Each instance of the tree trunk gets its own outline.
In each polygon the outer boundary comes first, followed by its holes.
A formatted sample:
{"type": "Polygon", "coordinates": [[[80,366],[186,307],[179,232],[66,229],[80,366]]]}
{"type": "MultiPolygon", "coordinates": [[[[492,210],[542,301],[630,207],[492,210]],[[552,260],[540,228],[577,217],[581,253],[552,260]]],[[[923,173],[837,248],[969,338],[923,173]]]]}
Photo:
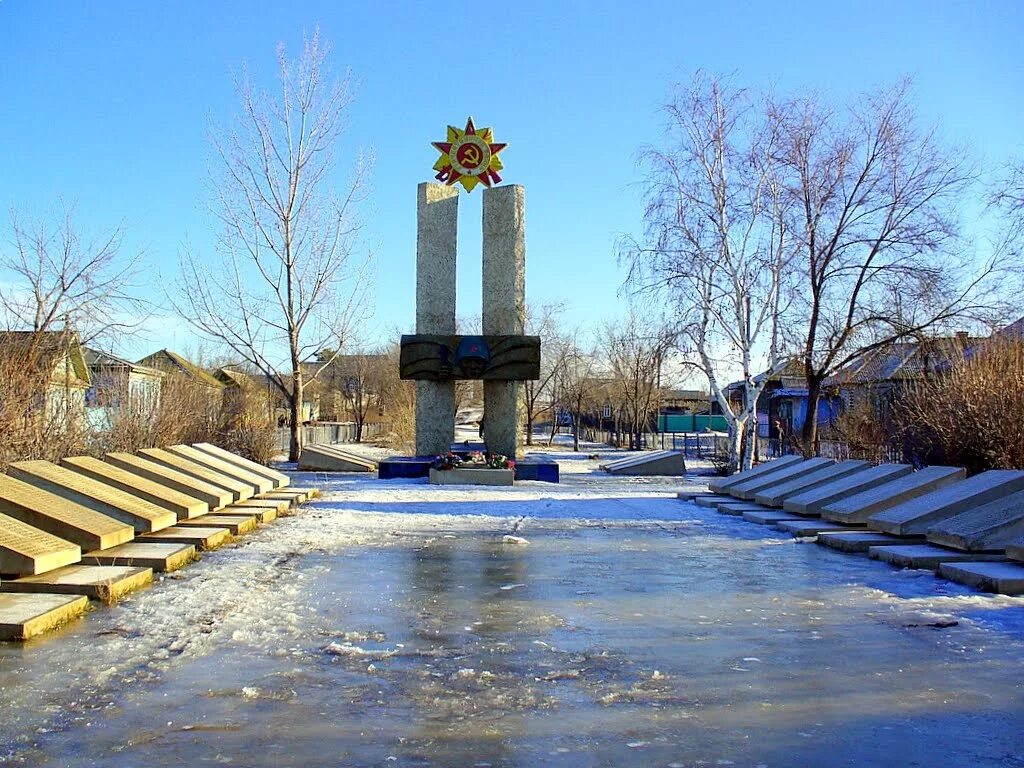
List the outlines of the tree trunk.
{"type": "Polygon", "coordinates": [[[526,425],[526,438],[525,443],[528,447],[533,445],[532,435],[533,431],[533,410],[529,403],[527,404],[526,425]]]}
{"type": "Polygon", "coordinates": [[[290,428],[289,461],[298,461],[301,455],[302,445],[302,417],[303,385],[301,371],[296,370],[293,374],[292,396],[290,400],[290,428]]]}
{"type": "Polygon", "coordinates": [[[817,454],[818,442],[818,410],[823,379],[820,375],[810,373],[807,377],[808,390],[806,418],[801,433],[801,448],[804,456],[809,458],[817,454]]]}
{"type": "Polygon", "coordinates": [[[731,475],[735,473],[739,470],[740,459],[742,450],[743,431],[743,424],[736,419],[729,421],[729,454],[727,468],[727,475],[731,475]]]}

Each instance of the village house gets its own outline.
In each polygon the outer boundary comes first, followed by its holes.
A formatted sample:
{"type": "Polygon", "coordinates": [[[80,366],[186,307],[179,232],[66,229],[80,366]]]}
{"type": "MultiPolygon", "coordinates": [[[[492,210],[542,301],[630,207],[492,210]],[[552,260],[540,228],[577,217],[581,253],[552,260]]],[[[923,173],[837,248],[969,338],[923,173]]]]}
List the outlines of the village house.
{"type": "Polygon", "coordinates": [[[9,369],[10,375],[6,376],[8,388],[21,388],[22,392],[5,392],[6,397],[17,398],[20,393],[29,398],[25,405],[25,418],[31,418],[33,414],[45,414],[48,420],[58,420],[68,424],[76,423],[84,416],[86,393],[92,382],[77,332],[63,331],[0,331],[0,363],[9,369]]]}
{"type": "Polygon", "coordinates": [[[94,429],[108,429],[119,412],[143,418],[150,418],[159,407],[162,383],[165,374],[158,369],[132,362],[109,353],[89,348],[83,348],[83,354],[90,373],[91,385],[85,394],[85,405],[89,423],[94,429]]]}

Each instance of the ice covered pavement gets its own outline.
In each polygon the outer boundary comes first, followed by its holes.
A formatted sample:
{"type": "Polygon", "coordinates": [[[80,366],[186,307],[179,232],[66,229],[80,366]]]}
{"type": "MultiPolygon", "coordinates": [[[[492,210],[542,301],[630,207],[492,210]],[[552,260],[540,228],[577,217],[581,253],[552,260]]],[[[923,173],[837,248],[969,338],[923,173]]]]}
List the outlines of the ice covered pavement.
{"type": "Polygon", "coordinates": [[[606,478],[582,460],[563,464],[563,484],[522,483],[513,488],[468,490],[359,478],[328,481],[324,498],[130,599],[36,643],[0,647],[0,765],[163,766],[218,764],[246,766],[649,766],[1024,765],[1022,665],[1024,661],[1024,599],[980,595],[922,572],[898,572],[883,564],[796,542],[782,534],[676,500],[680,480],[606,478]]]}

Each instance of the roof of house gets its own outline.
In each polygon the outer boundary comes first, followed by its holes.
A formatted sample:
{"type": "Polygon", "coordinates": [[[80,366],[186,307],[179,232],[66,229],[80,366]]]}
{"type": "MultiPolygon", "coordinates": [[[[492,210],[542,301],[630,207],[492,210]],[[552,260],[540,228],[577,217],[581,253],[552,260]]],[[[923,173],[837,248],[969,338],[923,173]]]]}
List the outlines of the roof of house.
{"type": "Polygon", "coordinates": [[[160,377],[165,375],[164,371],[148,366],[132,362],[109,353],[83,346],[83,353],[86,363],[91,370],[95,371],[101,369],[122,369],[145,376],[160,377]]]}
{"type": "Polygon", "coordinates": [[[307,377],[318,376],[319,379],[333,381],[355,377],[367,370],[367,364],[372,364],[387,360],[389,356],[381,354],[353,354],[347,355],[339,354],[328,362],[316,361],[304,362],[300,364],[303,374],[307,377]]]}
{"type": "Polygon", "coordinates": [[[671,399],[684,400],[701,401],[708,400],[709,396],[708,392],[700,390],[676,389],[666,389],[663,393],[663,399],[671,399]]]}
{"type": "Polygon", "coordinates": [[[208,372],[174,352],[167,349],[162,349],[139,360],[138,364],[155,368],[168,373],[181,373],[209,387],[220,389],[224,387],[223,383],[208,372]]]}
{"type": "Polygon", "coordinates": [[[225,366],[214,371],[213,376],[226,386],[244,389],[259,385],[257,381],[254,377],[240,371],[233,370],[232,368],[225,366]]]}
{"type": "Polygon", "coordinates": [[[91,375],[83,354],[83,350],[75,331],[0,331],[0,354],[9,355],[17,353],[37,356],[34,364],[50,368],[50,384],[56,383],[77,387],[87,387],[91,385],[91,375]],[[58,368],[59,358],[65,356],[70,364],[70,369],[62,370],[58,368]]]}
{"type": "Polygon", "coordinates": [[[926,373],[932,373],[946,368],[955,361],[963,358],[966,343],[969,339],[958,337],[939,337],[920,341],[897,342],[868,352],[832,375],[824,382],[826,386],[864,384],[892,381],[907,381],[920,378],[926,373]]]}

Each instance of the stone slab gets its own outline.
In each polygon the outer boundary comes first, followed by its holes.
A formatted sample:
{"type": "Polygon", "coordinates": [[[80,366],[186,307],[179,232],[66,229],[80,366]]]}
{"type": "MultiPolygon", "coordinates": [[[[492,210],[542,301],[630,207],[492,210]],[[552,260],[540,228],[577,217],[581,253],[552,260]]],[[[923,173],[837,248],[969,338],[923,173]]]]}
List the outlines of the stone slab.
{"type": "Polygon", "coordinates": [[[869,558],[880,560],[896,566],[917,569],[937,570],[941,562],[953,562],[1002,561],[1006,558],[1000,554],[969,553],[926,544],[874,546],[868,549],[869,558]]]}
{"type": "Polygon", "coordinates": [[[125,595],[152,583],[153,569],[121,565],[105,566],[76,564],[67,566],[44,574],[24,577],[0,583],[0,591],[59,594],[78,594],[107,603],[113,603],[125,595]]]}
{"type": "Polygon", "coordinates": [[[764,525],[774,525],[781,521],[787,521],[793,519],[791,515],[780,510],[758,510],[754,511],[747,511],[742,514],[743,519],[747,521],[764,525]]]}
{"type": "Polygon", "coordinates": [[[165,543],[143,542],[135,541],[105,550],[90,552],[83,555],[82,563],[87,565],[126,566],[150,568],[155,572],[171,572],[187,565],[197,559],[196,549],[194,545],[169,542],[165,543]]]}
{"type": "Polygon", "coordinates": [[[81,616],[88,607],[88,597],[80,595],[2,593],[0,597],[0,641],[23,641],[50,631],[81,616]]]}
{"type": "Polygon", "coordinates": [[[759,505],[746,505],[741,503],[732,505],[719,505],[715,508],[717,512],[724,515],[741,517],[748,512],[763,512],[769,510],[759,505]]]}
{"type": "Polygon", "coordinates": [[[208,504],[211,510],[216,510],[236,500],[232,491],[144,458],[126,453],[115,452],[106,454],[106,461],[111,464],[131,473],[198,499],[208,504]]]}
{"type": "Polygon", "coordinates": [[[846,460],[822,468],[778,484],[770,486],[754,495],[754,500],[767,506],[781,507],[786,499],[799,493],[817,488],[828,483],[863,471],[870,466],[867,461],[859,460],[846,460]]]}
{"type": "Polygon", "coordinates": [[[275,485],[271,479],[250,471],[230,462],[215,457],[205,452],[188,445],[180,444],[167,447],[168,451],[196,463],[253,486],[257,493],[263,493],[274,489],[275,485]]]}
{"type": "Polygon", "coordinates": [[[222,513],[233,514],[244,514],[256,516],[259,523],[263,524],[275,521],[279,515],[286,514],[290,506],[287,502],[270,500],[246,500],[242,502],[237,502],[224,508],[222,513]],[[260,505],[261,501],[266,505],[260,505]]]}
{"type": "Polygon", "coordinates": [[[837,550],[850,553],[868,553],[870,546],[880,546],[896,544],[906,544],[906,540],[871,531],[844,531],[842,532],[823,532],[818,535],[816,543],[837,550]]]}
{"type": "Polygon", "coordinates": [[[888,508],[959,481],[966,475],[962,468],[934,466],[922,469],[889,482],[827,504],[821,510],[821,514],[825,519],[852,524],[864,524],[869,516],[888,508]]]}
{"type": "Polygon", "coordinates": [[[250,460],[209,443],[196,443],[191,446],[214,457],[237,465],[242,468],[271,480],[275,484],[275,488],[279,489],[290,485],[290,478],[285,474],[266,466],[250,460]]]}
{"type": "Polygon", "coordinates": [[[710,490],[716,492],[725,492],[730,487],[754,478],[774,473],[780,470],[799,463],[804,460],[802,456],[790,455],[771,460],[746,470],[723,477],[712,478],[709,482],[710,490]]]}
{"type": "Polygon", "coordinates": [[[935,523],[1024,489],[1024,471],[1008,470],[988,470],[960,482],[907,501],[877,513],[867,519],[868,528],[895,535],[924,535],[935,523]]]}
{"type": "Polygon", "coordinates": [[[63,458],[60,465],[75,472],[143,499],[163,508],[174,512],[178,519],[185,519],[207,513],[210,508],[206,502],[140,476],[93,457],[84,456],[63,458]]]}
{"type": "Polygon", "coordinates": [[[287,500],[294,506],[318,497],[322,494],[318,489],[309,487],[290,487],[286,489],[279,489],[260,496],[261,499],[287,500]]]}
{"type": "Polygon", "coordinates": [[[1024,537],[1022,537],[1006,545],[1005,552],[1008,558],[1018,561],[1024,561],[1024,537]]]}
{"type": "Polygon", "coordinates": [[[659,450],[657,451],[639,451],[626,456],[604,464],[600,464],[597,468],[610,472],[643,464],[653,459],[658,459],[675,455],[680,452],[665,450],[659,450]]]}
{"type": "Polygon", "coordinates": [[[741,483],[728,487],[727,492],[734,497],[746,500],[753,500],[757,493],[773,486],[778,485],[811,473],[834,464],[833,460],[825,458],[811,458],[784,468],[768,475],[756,477],[741,483]]]}
{"type": "Polygon", "coordinates": [[[971,562],[969,563],[944,563],[939,566],[939,575],[944,578],[984,590],[1012,596],[1024,595],[1024,565],[1012,563],[986,562],[971,562]]]}
{"type": "Polygon", "coordinates": [[[514,469],[494,469],[460,468],[449,470],[439,470],[431,468],[429,472],[429,484],[434,485],[472,485],[495,486],[512,486],[514,482],[514,469]]]}
{"type": "Polygon", "coordinates": [[[302,453],[298,465],[299,469],[307,471],[342,472],[375,472],[377,468],[374,463],[349,454],[333,451],[325,447],[316,445],[308,445],[303,447],[302,453]]]}
{"type": "Polygon", "coordinates": [[[141,498],[68,469],[45,461],[28,461],[13,464],[8,470],[9,475],[32,485],[132,526],[136,533],[150,532],[171,526],[178,520],[175,513],[141,498]]]}
{"type": "Polygon", "coordinates": [[[428,477],[434,458],[425,456],[417,457],[406,457],[396,456],[381,460],[378,464],[378,479],[410,479],[428,477]]]}
{"type": "Polygon", "coordinates": [[[778,522],[775,527],[779,529],[792,534],[797,537],[815,537],[822,533],[827,532],[848,531],[849,527],[838,524],[820,520],[814,520],[800,519],[798,520],[783,520],[778,522]]]}
{"type": "Polygon", "coordinates": [[[676,497],[678,500],[687,501],[691,501],[699,496],[706,496],[715,495],[720,498],[724,498],[721,495],[711,494],[708,491],[701,489],[695,490],[685,490],[677,492],[676,497]]]}
{"type": "Polygon", "coordinates": [[[608,469],[609,474],[627,476],[681,476],[685,474],[686,470],[685,458],[682,452],[670,451],[668,452],[655,452],[628,465],[608,469]]]}
{"type": "Polygon", "coordinates": [[[137,452],[138,456],[189,476],[208,483],[214,486],[227,489],[233,494],[233,501],[250,498],[259,492],[258,485],[241,481],[220,471],[211,469],[202,464],[183,457],[173,452],[158,448],[146,448],[137,452]]]}
{"type": "Polygon", "coordinates": [[[200,550],[210,550],[215,549],[231,541],[232,537],[230,530],[224,527],[199,526],[174,526],[158,532],[139,537],[138,541],[143,542],[165,543],[170,542],[193,545],[200,550]]]}
{"type": "Polygon", "coordinates": [[[41,530],[10,516],[0,513],[0,574],[11,575],[32,575],[42,573],[80,561],[81,557],[81,548],[77,545],[41,530]]]}
{"type": "Polygon", "coordinates": [[[0,476],[0,511],[27,524],[77,545],[84,550],[101,549],[130,541],[135,535],[132,526],[8,476],[0,476]]]}
{"type": "Polygon", "coordinates": [[[258,519],[256,515],[211,513],[200,518],[180,522],[178,527],[210,527],[227,528],[235,536],[242,535],[254,531],[258,526],[258,519]]]}
{"type": "Polygon", "coordinates": [[[560,483],[560,471],[559,464],[552,459],[541,456],[533,455],[516,460],[515,475],[515,480],[528,480],[555,483],[560,483]]]}
{"type": "Polygon", "coordinates": [[[831,503],[892,481],[909,474],[913,470],[909,464],[882,464],[829,482],[809,490],[787,497],[783,504],[783,509],[797,514],[811,516],[820,515],[823,507],[831,503]]]}
{"type": "Polygon", "coordinates": [[[927,531],[926,538],[934,544],[971,552],[1003,550],[1006,546],[1024,535],[1024,492],[1017,492],[946,519],[937,523],[927,531]]]}
{"type": "Polygon", "coordinates": [[[690,501],[698,506],[712,508],[718,507],[716,506],[725,500],[734,501],[736,500],[729,497],[716,494],[714,495],[699,495],[691,497],[689,500],[690,501]]]}

